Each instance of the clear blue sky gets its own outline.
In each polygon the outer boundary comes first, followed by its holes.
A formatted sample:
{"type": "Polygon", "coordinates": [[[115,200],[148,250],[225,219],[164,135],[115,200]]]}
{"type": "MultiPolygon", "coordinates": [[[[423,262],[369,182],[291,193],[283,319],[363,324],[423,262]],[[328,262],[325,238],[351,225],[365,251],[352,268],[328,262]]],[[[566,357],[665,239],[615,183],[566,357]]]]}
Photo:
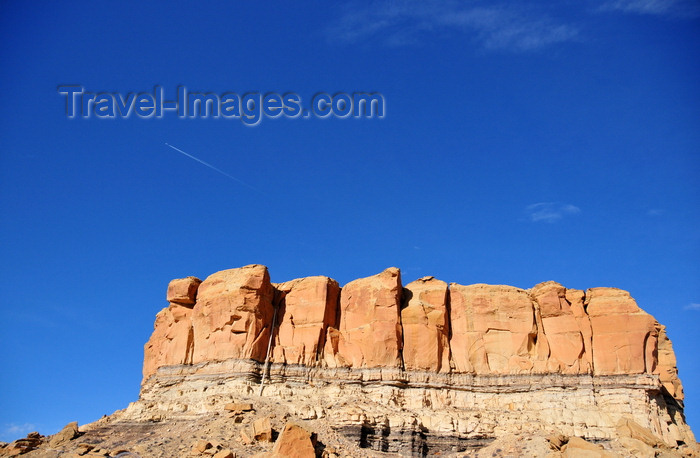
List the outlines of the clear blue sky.
{"type": "Polygon", "coordinates": [[[268,265],[274,282],[310,275],[329,275],[343,284],[394,265],[403,270],[404,283],[429,274],[449,282],[509,284],[524,288],[552,279],[572,288],[613,286],[629,290],[641,306],[669,328],[687,395],[687,417],[696,430],[700,425],[700,358],[697,323],[700,318],[700,66],[700,12],[695,1],[588,0],[519,2],[384,2],[336,4],[332,2],[51,2],[40,6],[18,1],[0,2],[0,216],[2,313],[0,393],[0,440],[12,440],[32,430],[52,434],[69,421],[91,422],[138,399],[143,350],[170,279],[256,263],[268,265]],[[173,114],[159,119],[67,119],[59,84],[77,84],[92,92],[149,92],[157,84],[172,96],[180,84],[195,92],[296,92],[307,102],[316,92],[378,91],[386,98],[384,119],[266,119],[251,128],[234,119],[180,119],[173,114]],[[166,142],[227,173],[232,179],[165,146],[166,142]]]}

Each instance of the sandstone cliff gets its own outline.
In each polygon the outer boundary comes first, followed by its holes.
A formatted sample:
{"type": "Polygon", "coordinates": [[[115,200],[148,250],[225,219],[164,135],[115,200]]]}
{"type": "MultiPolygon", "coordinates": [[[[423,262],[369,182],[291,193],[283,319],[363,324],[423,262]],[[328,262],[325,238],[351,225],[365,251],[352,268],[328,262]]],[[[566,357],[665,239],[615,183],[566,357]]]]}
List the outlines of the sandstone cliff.
{"type": "Polygon", "coordinates": [[[265,266],[253,265],[215,273],[202,282],[194,277],[173,280],[168,287],[169,306],[158,313],[153,334],[146,345],[141,399],[126,410],[128,418],[143,420],[177,415],[193,418],[256,393],[264,373],[269,377],[262,389],[265,397],[287,404],[290,413],[304,420],[320,419],[364,448],[420,454],[428,450],[443,450],[510,434],[553,432],[599,440],[619,438],[619,422],[634,422],[670,448],[695,442],[683,416],[683,393],[671,344],[662,325],[641,309],[627,292],[614,288],[568,289],[552,280],[525,290],[509,286],[480,284],[462,285],[425,277],[402,286],[400,271],[395,268],[339,286],[336,281],[324,276],[303,278],[273,285],[265,266]]]}
{"type": "Polygon", "coordinates": [[[622,375],[645,374],[658,375],[666,393],[680,403],[683,399],[682,386],[678,378],[674,354],[664,328],[653,317],[642,310],[628,292],[613,288],[593,288],[586,291],[568,289],[551,280],[526,290],[508,286],[477,284],[465,286],[426,277],[402,287],[400,271],[394,267],[371,277],[355,280],[340,288],[337,282],[327,277],[309,277],[273,285],[264,266],[252,265],[215,273],[202,282],[194,277],[173,280],[169,285],[167,299],[171,304],[157,315],[154,332],[145,349],[144,378],[154,375],[159,367],[236,359],[265,362],[275,310],[277,314],[270,355],[273,363],[335,368],[400,368],[409,371],[483,375],[560,374],[622,375]]]}
{"type": "Polygon", "coordinates": [[[683,392],[671,343],[662,325],[641,309],[627,292],[613,288],[569,289],[550,280],[525,290],[509,286],[480,284],[462,285],[425,277],[402,286],[400,270],[394,268],[341,286],[324,275],[271,284],[266,266],[252,265],[215,273],[202,281],[192,276],[171,281],[166,292],[169,305],[157,314],[153,333],[145,348],[141,397],[124,410],[80,428],[73,422],[51,438],[35,433],[9,444],[0,444],[0,457],[26,454],[30,457],[93,456],[170,458],[176,456],[231,458],[235,456],[332,458],[386,456],[384,452],[408,456],[659,456],[700,456],[700,451],[683,415],[683,392]]]}

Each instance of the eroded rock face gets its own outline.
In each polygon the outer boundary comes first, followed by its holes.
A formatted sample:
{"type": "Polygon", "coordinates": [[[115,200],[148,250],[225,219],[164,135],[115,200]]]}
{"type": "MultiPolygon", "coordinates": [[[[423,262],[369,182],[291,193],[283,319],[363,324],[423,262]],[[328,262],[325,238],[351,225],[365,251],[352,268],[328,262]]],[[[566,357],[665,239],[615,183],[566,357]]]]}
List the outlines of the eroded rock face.
{"type": "Polygon", "coordinates": [[[197,300],[192,313],[192,319],[194,339],[193,363],[215,360],[238,359],[253,359],[259,361],[265,361],[272,319],[274,290],[271,284],[267,268],[261,265],[251,265],[240,268],[222,271],[211,275],[199,286],[197,300]]]}
{"type": "Polygon", "coordinates": [[[613,288],[592,288],[586,292],[587,312],[590,318],[593,335],[593,366],[595,375],[650,373],[656,368],[657,362],[656,354],[658,335],[654,318],[639,308],[628,292],[613,288]]]}
{"type": "Polygon", "coordinates": [[[182,364],[191,364],[193,360],[194,338],[191,318],[192,314],[191,309],[195,303],[198,288],[201,283],[200,279],[191,276],[185,278],[175,279],[170,282],[167,289],[166,298],[170,304],[156,315],[153,334],[144,347],[144,359],[143,374],[145,378],[153,374],[158,367],[182,364]]]}
{"type": "Polygon", "coordinates": [[[482,374],[493,374],[526,373],[533,371],[537,347],[536,343],[537,331],[533,304],[526,291],[511,286],[496,286],[481,284],[465,286],[452,283],[450,289],[452,337],[450,344],[455,370],[459,372],[482,374]]]}
{"type": "Polygon", "coordinates": [[[158,367],[185,364],[193,364],[194,336],[191,318],[192,309],[171,303],[169,307],[164,308],[156,316],[153,334],[145,346],[144,351],[144,359],[143,374],[145,379],[155,373],[158,367]]]}
{"type": "Polygon", "coordinates": [[[424,277],[402,287],[400,269],[390,268],[376,275],[350,282],[342,288],[332,279],[321,276],[302,278],[279,284],[271,284],[267,269],[259,264],[215,273],[202,282],[194,277],[173,280],[168,287],[169,306],[157,314],[154,332],[145,348],[144,375],[148,379],[159,367],[185,365],[212,361],[243,360],[265,361],[274,311],[277,310],[270,357],[272,363],[329,368],[386,368],[447,374],[498,375],[550,374],[605,376],[643,374],[657,375],[665,392],[678,401],[684,400],[674,353],[663,326],[640,308],[627,292],[612,288],[595,288],[584,291],[566,288],[555,282],[540,283],[528,291],[510,286],[478,284],[470,285],[448,284],[432,277],[424,277]]]}
{"type": "Polygon", "coordinates": [[[546,368],[547,372],[557,372],[567,374],[577,374],[590,373],[592,366],[592,355],[591,340],[592,332],[590,322],[584,308],[584,295],[582,291],[576,290],[568,290],[558,283],[552,281],[539,284],[532,288],[530,293],[535,303],[536,316],[538,320],[538,340],[546,338],[546,345],[549,351],[546,368]]]}
{"type": "Polygon", "coordinates": [[[337,327],[337,312],[340,287],[335,280],[322,276],[303,278],[280,284],[275,286],[279,293],[277,317],[278,325],[276,332],[272,360],[276,362],[314,366],[318,364],[325,341],[327,331],[329,327],[337,327]]]}
{"type": "Polygon", "coordinates": [[[399,268],[389,268],[377,275],[352,281],[343,287],[340,297],[340,317],[338,334],[330,331],[333,335],[330,340],[335,340],[336,347],[331,346],[336,366],[361,367],[400,367],[401,363],[402,331],[400,321],[400,309],[402,288],[399,268]]]}
{"type": "MultiPolygon", "coordinates": [[[[694,437],[683,417],[683,392],[671,343],[663,326],[638,306],[627,292],[612,288],[570,289],[550,280],[525,290],[509,286],[480,284],[462,285],[425,277],[402,287],[400,271],[395,268],[339,286],[334,280],[319,275],[272,285],[266,267],[255,265],[215,273],[200,283],[193,277],[171,281],[168,291],[169,306],[158,313],[153,334],[146,345],[141,399],[128,409],[128,417],[139,421],[224,411],[240,416],[252,409],[251,403],[235,402],[260,393],[276,403],[285,402],[302,420],[321,420],[362,446],[387,451],[407,450],[402,443],[411,443],[410,453],[451,449],[466,440],[474,442],[513,433],[550,431],[607,441],[619,437],[636,450],[650,446],[636,437],[622,437],[617,423],[625,417],[673,448],[694,442],[694,437]],[[263,372],[268,375],[265,383],[255,388],[263,372]]],[[[298,429],[296,436],[302,447],[310,453],[308,434],[298,429]]],[[[255,432],[240,430],[241,443],[252,443],[255,432]]],[[[561,452],[574,451],[576,444],[561,445],[561,452]]]]}
{"type": "Polygon", "coordinates": [[[439,372],[450,372],[449,319],[447,307],[448,284],[433,277],[425,277],[408,284],[404,290],[404,306],[401,311],[401,319],[403,330],[403,358],[405,370],[415,370],[439,372]]]}
{"type": "Polygon", "coordinates": [[[684,398],[683,388],[680,380],[678,376],[678,371],[675,354],[673,350],[671,341],[668,339],[664,326],[658,325],[657,327],[659,331],[658,340],[658,363],[652,373],[659,374],[660,380],[671,396],[676,399],[682,401],[684,398]]]}

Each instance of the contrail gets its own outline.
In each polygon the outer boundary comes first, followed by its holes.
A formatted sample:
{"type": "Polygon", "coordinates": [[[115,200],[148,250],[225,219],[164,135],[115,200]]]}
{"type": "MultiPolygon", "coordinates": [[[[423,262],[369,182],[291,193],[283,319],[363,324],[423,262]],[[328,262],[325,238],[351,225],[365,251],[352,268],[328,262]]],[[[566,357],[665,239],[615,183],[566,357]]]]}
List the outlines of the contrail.
{"type": "Polygon", "coordinates": [[[180,149],[171,145],[166,142],[165,145],[186,156],[196,161],[217,172],[245,186],[257,192],[261,192],[261,191],[241,180],[227,173],[204,161],[196,157],[191,155],[180,149]]]}

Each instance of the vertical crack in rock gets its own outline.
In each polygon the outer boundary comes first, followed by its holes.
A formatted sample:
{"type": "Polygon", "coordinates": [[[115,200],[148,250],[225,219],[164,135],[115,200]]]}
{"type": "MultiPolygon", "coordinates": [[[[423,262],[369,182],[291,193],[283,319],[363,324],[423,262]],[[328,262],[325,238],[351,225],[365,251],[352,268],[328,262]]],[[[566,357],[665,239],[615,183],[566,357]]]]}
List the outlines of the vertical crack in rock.
{"type": "Polygon", "coordinates": [[[191,365],[193,361],[194,347],[194,332],[192,327],[190,326],[188,334],[185,357],[183,364],[187,364],[191,365]]]}

